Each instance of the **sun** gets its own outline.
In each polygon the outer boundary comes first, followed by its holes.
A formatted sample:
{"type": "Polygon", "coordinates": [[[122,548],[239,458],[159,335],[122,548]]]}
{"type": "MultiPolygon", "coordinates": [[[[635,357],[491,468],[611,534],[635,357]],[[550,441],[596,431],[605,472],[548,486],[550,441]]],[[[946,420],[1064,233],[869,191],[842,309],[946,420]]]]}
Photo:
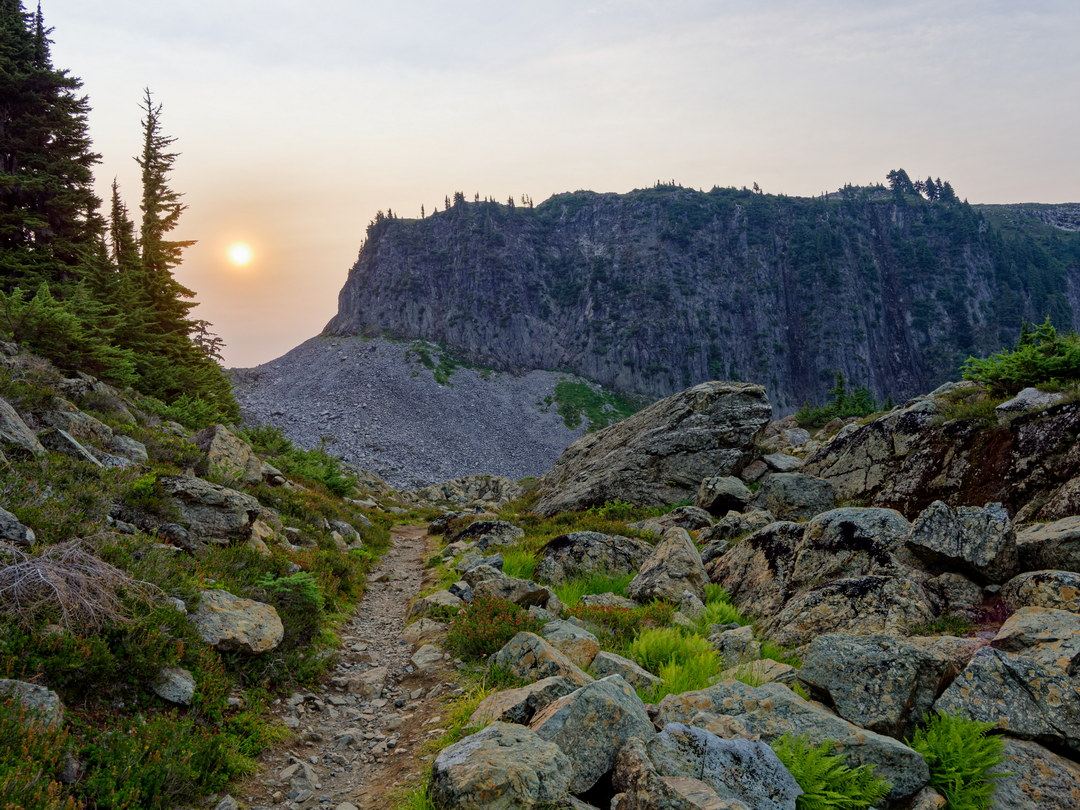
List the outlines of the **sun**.
{"type": "Polygon", "coordinates": [[[248,265],[251,261],[253,257],[253,250],[248,244],[242,243],[234,243],[229,247],[227,252],[229,259],[234,265],[242,267],[248,265]]]}

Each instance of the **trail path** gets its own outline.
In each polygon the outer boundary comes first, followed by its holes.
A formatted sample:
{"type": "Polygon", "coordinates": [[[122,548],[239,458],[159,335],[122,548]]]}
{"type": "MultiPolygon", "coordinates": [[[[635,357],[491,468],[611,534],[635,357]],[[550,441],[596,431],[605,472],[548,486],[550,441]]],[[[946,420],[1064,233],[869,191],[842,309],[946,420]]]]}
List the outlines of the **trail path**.
{"type": "Polygon", "coordinates": [[[388,793],[414,783],[428,763],[418,758],[418,749],[425,740],[440,734],[441,697],[456,689],[451,662],[443,661],[417,671],[410,661],[414,647],[403,636],[407,606],[423,585],[427,542],[424,526],[402,526],[394,528],[392,545],[370,577],[368,590],[343,632],[340,660],[327,682],[317,691],[297,693],[274,704],[274,711],[297,735],[284,745],[260,756],[261,770],[234,792],[253,810],[370,809],[389,807],[388,793]]]}

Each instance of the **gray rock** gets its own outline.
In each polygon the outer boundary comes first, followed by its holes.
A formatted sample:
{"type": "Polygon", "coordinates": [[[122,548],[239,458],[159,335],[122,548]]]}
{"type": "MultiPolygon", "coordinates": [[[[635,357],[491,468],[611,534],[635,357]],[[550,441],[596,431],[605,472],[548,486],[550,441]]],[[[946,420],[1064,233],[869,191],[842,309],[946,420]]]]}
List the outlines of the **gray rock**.
{"type": "Polygon", "coordinates": [[[565,655],[545,640],[535,634],[523,631],[518,633],[502,648],[492,656],[491,663],[509,671],[516,677],[525,681],[533,681],[555,676],[565,676],[580,687],[594,680],[577,666],[565,655]]]}
{"type": "Polygon", "coordinates": [[[573,764],[556,744],[543,739],[527,727],[500,722],[496,723],[445,748],[436,758],[432,769],[431,795],[434,805],[439,808],[461,808],[465,810],[501,810],[557,801],[567,795],[573,764]]]}
{"type": "Polygon", "coordinates": [[[802,467],[804,463],[803,459],[781,452],[777,452],[764,456],[763,460],[770,468],[780,473],[788,473],[796,471],[802,467]]]}
{"type": "Polygon", "coordinates": [[[70,402],[60,397],[54,397],[51,402],[52,408],[42,413],[40,419],[44,425],[64,431],[73,437],[77,442],[99,447],[107,447],[113,437],[113,430],[96,418],[80,410],[70,402]]]}
{"type": "Polygon", "coordinates": [[[737,628],[713,633],[709,637],[709,642],[720,655],[724,667],[732,667],[758,660],[761,655],[761,644],[753,638],[753,629],[750,625],[737,628]]]}
{"type": "Polygon", "coordinates": [[[212,473],[250,485],[265,482],[275,485],[285,484],[286,479],[282,473],[258,457],[247,443],[238,437],[221,424],[215,424],[204,429],[195,435],[193,440],[195,444],[204,454],[195,467],[196,474],[203,475],[212,473]]]}
{"type": "Polygon", "coordinates": [[[555,743],[565,752],[573,755],[570,791],[577,794],[588,790],[606,773],[612,769],[619,749],[631,738],[652,736],[653,728],[644,705],[631,686],[618,675],[612,675],[586,685],[566,696],[553,701],[532,720],[530,727],[542,738],[555,743]]]}
{"type": "Polygon", "coordinates": [[[592,672],[598,677],[602,678],[609,675],[618,675],[638,691],[646,691],[655,687],[661,683],[661,679],[646,670],[630,659],[605,651],[599,651],[592,661],[592,672]]]}
{"type": "Polygon", "coordinates": [[[26,424],[14,408],[4,399],[0,397],[0,449],[7,453],[21,455],[28,457],[39,457],[45,455],[46,451],[34,433],[26,424]]]}
{"type": "Polygon", "coordinates": [[[790,447],[799,447],[808,443],[811,439],[810,432],[803,428],[791,428],[783,431],[783,435],[785,440],[790,447]]]}
{"type": "Polygon", "coordinates": [[[734,476],[711,476],[701,481],[695,499],[695,505],[715,516],[724,516],[730,511],[743,512],[753,497],[753,493],[743,484],[742,480],[734,476]]]}
{"type": "Polygon", "coordinates": [[[438,611],[445,610],[456,611],[464,607],[465,603],[462,599],[446,590],[441,590],[416,599],[410,607],[407,618],[426,617],[438,611]]]}
{"type": "Polygon", "coordinates": [[[673,528],[667,531],[663,538],[643,564],[637,576],[628,586],[627,595],[636,601],[645,602],[657,598],[677,602],[683,591],[689,591],[700,599],[704,599],[704,586],[709,580],[698,551],[685,529],[673,528]]]}
{"type": "Polygon", "coordinates": [[[636,572],[652,551],[652,546],[640,539],[585,531],[559,535],[547,543],[542,550],[533,575],[540,581],[559,584],[567,580],[594,574],[623,575],[636,572]]]}
{"type": "Polygon", "coordinates": [[[411,664],[419,671],[425,671],[441,665],[444,659],[444,654],[442,649],[432,644],[423,644],[410,658],[411,664]]]}
{"type": "Polygon", "coordinates": [[[795,521],[808,520],[816,515],[834,508],[836,500],[836,496],[833,485],[828,481],[800,473],[775,473],[764,478],[752,502],[754,508],[768,511],[780,520],[791,520],[795,521]]]}
{"type": "Polygon", "coordinates": [[[744,512],[729,512],[710,527],[701,531],[698,537],[699,543],[705,544],[720,540],[733,540],[764,528],[777,521],[772,514],[763,510],[749,509],[744,512]]]}
{"type": "Polygon", "coordinates": [[[557,649],[564,653],[574,664],[583,669],[588,668],[599,651],[600,646],[596,636],[583,628],[567,621],[555,620],[547,623],[542,630],[542,636],[557,649]]]}
{"type": "Polygon", "coordinates": [[[555,700],[571,693],[581,686],[565,676],[552,676],[518,688],[499,691],[483,699],[470,717],[468,725],[474,726],[495,721],[527,725],[537,713],[555,700]]]}
{"type": "Polygon", "coordinates": [[[770,417],[771,409],[763,386],[742,383],[706,382],[651,405],[630,418],[577,440],[566,450],[540,484],[540,498],[534,509],[546,517],[561,511],[578,510],[618,499],[645,506],[661,506],[694,497],[701,480],[708,476],[733,474],[743,463],[747,448],[770,417]]]}
{"type": "Polygon", "coordinates": [[[709,578],[724,587],[736,607],[746,615],[769,617],[779,612],[792,594],[790,586],[795,550],[802,538],[806,527],[795,522],[776,522],[744,538],[725,554],[713,560],[708,567],[709,578]]]}
{"type": "Polygon", "coordinates": [[[1056,570],[1042,570],[1023,573],[1011,579],[1002,587],[1001,595],[1004,600],[1015,608],[1026,607],[1041,607],[1058,609],[1080,613],[1080,573],[1056,570]]]}
{"type": "MultiPolygon", "coordinates": [[[[692,531],[709,527],[714,523],[708,511],[696,506],[685,505],[676,508],[665,514],[655,518],[649,518],[647,522],[660,528],[661,534],[671,528],[677,527],[692,531]]],[[[633,527],[637,527],[641,524],[629,524],[633,527]]]]}
{"type": "Polygon", "coordinates": [[[1063,400],[1065,395],[1060,392],[1044,392],[1032,387],[1022,389],[1011,399],[996,406],[995,411],[999,416],[1007,419],[1018,414],[1046,408],[1059,403],[1063,400]]]}
{"type": "Polygon", "coordinates": [[[1001,504],[990,504],[984,508],[972,507],[953,508],[941,501],[935,501],[921,513],[912,526],[908,546],[914,554],[932,564],[944,565],[961,571],[984,583],[1003,583],[1016,573],[1019,562],[1015,533],[1008,513],[1001,504]]]}
{"type": "Polygon", "coordinates": [[[643,739],[631,739],[618,753],[612,779],[614,789],[619,792],[612,798],[612,810],[753,810],[745,804],[735,799],[721,799],[711,787],[700,780],[686,777],[665,777],[660,775],[649,757],[643,739]]]}
{"type": "Polygon", "coordinates": [[[804,535],[795,548],[795,558],[789,582],[791,588],[797,590],[844,578],[876,574],[897,576],[906,574],[905,561],[910,561],[904,545],[911,528],[907,520],[895,510],[872,508],[840,508],[816,515],[807,525],[804,535]]]}
{"type": "Polygon", "coordinates": [[[496,569],[486,566],[476,566],[463,574],[463,579],[473,586],[474,598],[484,596],[501,598],[523,607],[537,606],[548,607],[553,599],[557,602],[554,592],[548,588],[531,581],[512,577],[496,569]]]}
{"type": "Polygon", "coordinates": [[[899,739],[909,738],[925,713],[929,712],[950,673],[949,660],[925,648],[891,636],[860,636],[836,632],[814,638],[803,656],[803,665],[798,676],[814,696],[834,708],[840,716],[858,726],[899,739]]]}
{"type": "Polygon", "coordinates": [[[54,692],[40,685],[12,679],[0,679],[0,697],[10,697],[19,700],[27,712],[49,724],[57,724],[64,721],[64,708],[59,696],[54,692]]]}
{"type": "Polygon", "coordinates": [[[935,605],[935,610],[940,613],[949,613],[974,615],[985,599],[985,595],[982,587],[961,574],[950,572],[945,572],[929,578],[922,584],[935,605]]]}
{"type": "Polygon", "coordinates": [[[283,638],[284,628],[275,608],[271,605],[256,601],[237,597],[223,590],[202,590],[198,609],[189,616],[202,638],[209,644],[222,651],[236,650],[250,654],[263,653],[276,648],[283,638]]]}
{"type": "Polygon", "coordinates": [[[164,667],[161,672],[158,679],[153,685],[153,691],[162,699],[178,705],[190,706],[195,692],[196,684],[192,673],[184,668],[176,667],[164,667]]]}
{"type": "Polygon", "coordinates": [[[707,689],[666,696],[659,705],[656,718],[657,724],[680,723],[690,724],[699,712],[733,716],[742,721],[750,732],[759,735],[764,742],[771,742],[786,733],[806,734],[815,745],[827,739],[835,740],[837,752],[846,754],[852,766],[868,763],[877,764],[876,773],[894,784],[888,798],[897,800],[913,795],[928,782],[929,770],[922,756],[897,740],[857,727],[820,706],[801,699],[785,686],[774,682],[753,688],[737,681],[725,681],[707,689]]]}
{"type": "Polygon", "coordinates": [[[671,723],[647,743],[648,754],[660,775],[697,778],[709,785],[720,797],[737,799],[758,810],[795,810],[797,797],[803,792],[769,746],[764,743],[745,740],[725,740],[704,730],[679,723],[671,723]]]}
{"type": "Polygon", "coordinates": [[[147,449],[145,445],[137,440],[128,436],[121,434],[115,434],[110,441],[107,448],[112,452],[122,457],[138,463],[144,463],[148,461],[149,457],[147,449]]]}
{"type": "Polygon", "coordinates": [[[717,682],[732,679],[758,685],[773,682],[789,685],[794,684],[799,673],[798,669],[788,664],[771,659],[760,659],[723,670],[716,679],[717,682]]]}
{"type": "Polygon", "coordinates": [[[70,434],[63,430],[55,428],[49,428],[38,433],[38,438],[43,446],[49,450],[84,462],[93,466],[100,467],[105,466],[70,434]]]}
{"type": "Polygon", "coordinates": [[[1061,570],[1080,572],[1080,515],[1063,518],[1051,523],[1030,525],[1018,531],[1016,540],[1022,570],[1061,570]]]}
{"type": "Polygon", "coordinates": [[[448,588],[448,592],[465,602],[472,602],[474,598],[474,590],[466,581],[459,581],[454,583],[448,588]]]}
{"type": "Polygon", "coordinates": [[[580,604],[584,606],[599,607],[609,607],[621,609],[633,609],[641,606],[635,601],[610,592],[598,594],[587,594],[581,598],[580,604]]]}
{"type": "Polygon", "coordinates": [[[1048,667],[1073,676],[1080,667],[1080,615],[1069,611],[1050,608],[1025,607],[1018,610],[1004,622],[990,643],[994,648],[1012,653],[1021,653],[1048,667]]]}
{"type": "Polygon", "coordinates": [[[402,633],[403,639],[413,646],[437,640],[444,637],[448,629],[447,624],[426,618],[422,618],[406,626],[402,633]]]}
{"type": "Polygon", "coordinates": [[[524,490],[517,484],[504,477],[489,475],[469,475],[415,490],[401,492],[404,497],[429,502],[449,502],[457,504],[472,504],[481,503],[490,508],[495,509],[523,496],[524,490]]]}
{"type": "Polygon", "coordinates": [[[447,543],[470,541],[477,541],[477,547],[481,550],[485,550],[489,547],[513,544],[524,536],[524,530],[506,521],[482,519],[459,527],[452,527],[446,532],[445,539],[447,543]]]}
{"type": "Polygon", "coordinates": [[[0,539],[16,545],[28,548],[36,542],[36,536],[33,530],[23,524],[11,513],[0,507],[0,539]]]}
{"type": "Polygon", "coordinates": [[[1064,758],[1035,743],[1004,737],[1004,749],[1005,761],[995,770],[1007,774],[994,780],[995,786],[990,807],[994,810],[1025,810],[1032,807],[1041,810],[1074,810],[1080,806],[1080,764],[1064,758]]]}
{"type": "Polygon", "coordinates": [[[214,484],[194,476],[183,475],[161,476],[157,481],[171,504],[176,508],[180,516],[180,523],[202,538],[223,538],[246,539],[250,536],[253,523],[259,518],[262,508],[255,498],[232,489],[214,484]]]}

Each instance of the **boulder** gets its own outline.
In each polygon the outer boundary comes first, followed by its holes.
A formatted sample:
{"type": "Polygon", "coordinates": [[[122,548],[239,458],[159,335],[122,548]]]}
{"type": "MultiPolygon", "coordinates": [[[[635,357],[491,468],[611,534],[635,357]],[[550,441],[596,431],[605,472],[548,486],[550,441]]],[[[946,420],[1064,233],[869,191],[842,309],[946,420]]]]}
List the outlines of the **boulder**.
{"type": "Polygon", "coordinates": [[[985,594],[982,587],[961,574],[946,572],[928,578],[923,582],[924,588],[934,604],[936,612],[974,616],[985,600],[985,594]]]}
{"type": "Polygon", "coordinates": [[[26,526],[11,513],[0,507],[0,540],[6,541],[17,546],[28,548],[36,542],[36,536],[32,529],[26,526]]]}
{"type": "Polygon", "coordinates": [[[370,668],[346,680],[346,688],[349,693],[364,699],[377,700],[381,698],[389,675],[389,668],[384,666],[370,668]]]}
{"type": "Polygon", "coordinates": [[[522,631],[517,634],[502,648],[491,657],[492,665],[502,667],[521,680],[529,682],[555,676],[564,676],[580,687],[594,680],[577,666],[566,656],[541,637],[530,632],[522,631]]]}
{"type": "Polygon", "coordinates": [[[64,721],[64,708],[59,696],[55,692],[37,684],[11,679],[0,679],[0,699],[12,698],[18,700],[28,712],[48,724],[58,724],[64,721]]]}
{"type": "Polygon", "coordinates": [[[721,657],[724,666],[732,667],[758,660],[761,655],[761,644],[753,638],[753,629],[750,625],[737,628],[716,632],[710,635],[708,640],[721,657]]]}
{"type": "Polygon", "coordinates": [[[70,434],[62,429],[48,428],[38,433],[38,438],[43,446],[48,450],[86,463],[96,467],[105,466],[93,454],[70,434]]]}
{"type": "Polygon", "coordinates": [[[1042,570],[1023,573],[1011,579],[1002,587],[1001,596],[1007,603],[1015,608],[1026,607],[1041,607],[1058,609],[1080,613],[1080,573],[1057,570],[1042,570]]]}
{"type": "Polygon", "coordinates": [[[402,632],[402,638],[410,644],[414,646],[429,642],[437,641],[445,637],[448,629],[448,624],[427,618],[422,618],[406,626],[402,632]]]}
{"type": "Polygon", "coordinates": [[[646,523],[659,529],[659,535],[671,528],[677,527],[692,531],[710,527],[713,523],[710,513],[696,506],[685,505],[678,507],[663,515],[630,525],[633,528],[643,528],[642,524],[646,523]]]}
{"type": "Polygon", "coordinates": [[[533,718],[530,727],[540,737],[556,744],[565,752],[573,756],[570,790],[577,795],[588,790],[605,774],[613,768],[618,750],[632,737],[644,738],[653,735],[653,727],[644,705],[631,686],[618,675],[612,675],[588,684],[570,694],[555,700],[533,718]]]}
{"type": "Polygon", "coordinates": [[[539,485],[540,497],[534,509],[546,517],[562,511],[580,510],[616,499],[643,506],[661,506],[695,497],[700,481],[709,476],[733,474],[741,467],[752,441],[769,419],[771,408],[763,386],[716,381],[706,382],[655,403],[623,421],[579,439],[570,445],[539,485]]]}
{"type": "Polygon", "coordinates": [[[558,601],[553,591],[546,587],[529,580],[524,580],[510,576],[497,569],[484,565],[479,565],[465,572],[462,576],[464,581],[472,586],[474,598],[483,596],[501,598],[523,607],[537,606],[546,607],[558,605],[558,601]]]}
{"type": "Polygon", "coordinates": [[[250,536],[252,525],[259,517],[263,508],[255,498],[232,489],[214,484],[194,476],[184,475],[161,476],[157,482],[173,507],[175,507],[180,517],[179,523],[202,538],[246,539],[250,536]]]}
{"type": "Polygon", "coordinates": [[[541,633],[544,638],[557,649],[564,653],[574,664],[583,669],[588,668],[601,648],[595,635],[581,627],[571,622],[558,620],[548,621],[543,628],[541,633]]]}
{"type": "Polygon", "coordinates": [[[503,722],[527,725],[535,715],[553,701],[575,691],[580,685],[563,676],[552,676],[519,688],[503,690],[493,693],[482,700],[469,719],[468,726],[475,726],[493,722],[503,722]]]}
{"type": "Polygon", "coordinates": [[[39,457],[45,455],[46,451],[34,433],[26,424],[14,408],[4,399],[0,397],[0,450],[9,454],[22,455],[28,457],[39,457]]]}
{"type": "Polygon", "coordinates": [[[734,540],[764,528],[776,521],[775,517],[767,511],[755,509],[749,509],[744,512],[729,512],[718,520],[710,527],[701,531],[698,537],[699,543],[704,544],[710,543],[720,540],[734,540]]]}
{"type": "Polygon", "coordinates": [[[111,452],[119,456],[138,463],[144,463],[150,460],[146,446],[141,442],[128,436],[121,434],[115,434],[109,442],[107,448],[111,452]]]}
{"type": "Polygon", "coordinates": [[[154,692],[164,700],[179,705],[187,706],[191,705],[196,687],[195,679],[190,671],[179,667],[166,667],[161,670],[158,680],[152,686],[154,692]]]}
{"type": "Polygon", "coordinates": [[[763,460],[772,470],[782,473],[788,473],[793,472],[801,468],[804,464],[804,460],[798,457],[789,455],[782,452],[777,452],[764,456],[763,460]]]}
{"type": "Polygon", "coordinates": [[[430,502],[448,502],[464,505],[482,504],[486,507],[496,509],[524,495],[524,490],[516,483],[504,477],[480,474],[461,477],[419,489],[400,493],[407,498],[430,502]]]}
{"type": "Polygon", "coordinates": [[[496,722],[486,728],[449,746],[439,753],[433,765],[430,792],[433,805],[440,810],[452,808],[464,810],[502,810],[558,801],[567,794],[573,768],[571,761],[557,745],[543,739],[525,726],[496,722]]]}
{"type": "Polygon", "coordinates": [[[801,593],[790,599],[781,611],[764,625],[764,634],[783,646],[799,646],[824,633],[837,632],[902,635],[911,627],[928,623],[934,618],[932,603],[922,587],[908,579],[878,576],[865,576],[836,580],[801,593]]]}
{"type": "Polygon", "coordinates": [[[1064,610],[1036,607],[1026,607],[1020,609],[1004,622],[990,643],[994,648],[1012,653],[1021,653],[1038,661],[1042,664],[1070,675],[1076,675],[1080,668],[1080,615],[1064,610]]]}
{"type": "Polygon", "coordinates": [[[759,659],[723,670],[717,678],[717,682],[730,679],[757,684],[762,684],[774,682],[790,685],[794,683],[799,673],[797,668],[788,664],[771,659],[759,659]]]}
{"type": "Polygon", "coordinates": [[[921,513],[912,526],[907,545],[914,554],[928,563],[960,571],[983,583],[1002,583],[1016,573],[1019,563],[1015,532],[1009,514],[1000,503],[990,504],[984,508],[962,506],[954,509],[941,501],[936,501],[921,513]]]}
{"type": "Polygon", "coordinates": [[[446,656],[441,648],[433,644],[428,643],[422,645],[414,652],[410,658],[410,662],[417,671],[424,671],[432,669],[442,664],[446,656]]]}
{"type": "Polygon", "coordinates": [[[283,639],[284,628],[275,608],[269,604],[237,597],[223,590],[202,590],[198,609],[189,616],[203,640],[221,651],[239,651],[251,654],[257,654],[275,649],[283,639]]]}
{"type": "Polygon", "coordinates": [[[944,687],[950,671],[949,661],[924,648],[894,637],[880,635],[860,636],[843,633],[833,633],[814,638],[803,656],[803,665],[798,676],[814,697],[833,707],[840,716],[856,725],[899,739],[909,737],[944,687]]]}
{"type": "Polygon", "coordinates": [[[611,810],[753,810],[745,804],[735,799],[721,799],[711,787],[700,780],[686,777],[665,777],[660,775],[649,757],[643,740],[633,738],[618,753],[612,779],[614,789],[619,791],[612,799],[611,810]]]}
{"type": "Polygon", "coordinates": [[[701,481],[695,499],[695,505],[715,516],[724,516],[730,511],[743,512],[753,497],[753,493],[743,484],[742,480],[734,476],[711,476],[701,481]]]}
{"type": "Polygon", "coordinates": [[[445,533],[445,543],[450,544],[457,542],[476,541],[479,550],[485,550],[489,547],[513,544],[525,536],[524,530],[506,521],[482,519],[457,527],[452,527],[445,533]]]}
{"type": "Polygon", "coordinates": [[[533,575],[540,581],[559,584],[567,580],[597,574],[616,576],[630,574],[637,571],[653,549],[651,545],[640,539],[589,531],[582,531],[560,535],[549,541],[542,549],[533,575]]]}
{"type": "Polygon", "coordinates": [[[1080,515],[1074,515],[1049,523],[1028,526],[1018,531],[1016,541],[1022,570],[1061,570],[1080,572],[1080,515]]]}
{"type": "Polygon", "coordinates": [[[1006,774],[994,780],[995,786],[990,806],[992,810],[1021,810],[1025,808],[1037,808],[1041,810],[1074,810],[1080,806],[1080,764],[1064,758],[1033,742],[1004,737],[1004,751],[1005,761],[994,770],[1006,774]]]}
{"type": "Polygon", "coordinates": [[[686,530],[681,528],[672,528],[667,531],[661,541],[642,565],[639,573],[629,584],[627,591],[629,597],[642,603],[657,598],[677,602],[684,591],[689,591],[700,599],[704,599],[704,585],[709,581],[699,553],[686,530]]]}
{"type": "Polygon", "coordinates": [[[724,587],[736,607],[746,615],[769,617],[777,613],[791,596],[790,581],[796,546],[802,538],[806,526],[793,522],[776,522],[745,537],[726,553],[710,562],[708,570],[710,580],[724,587]]]}
{"type": "Polygon", "coordinates": [[[646,691],[660,685],[661,679],[644,669],[634,661],[613,653],[605,651],[601,651],[596,654],[591,664],[592,672],[598,677],[604,677],[610,675],[618,675],[638,691],[646,691]]]}
{"type": "Polygon", "coordinates": [[[894,784],[888,798],[898,800],[913,795],[928,782],[929,770],[922,756],[897,740],[857,727],[820,706],[801,699],[785,686],[775,683],[754,687],[730,679],[707,689],[666,696],[659,705],[656,718],[657,724],[682,723],[689,724],[698,712],[732,716],[742,721],[751,733],[759,735],[764,742],[771,742],[786,733],[808,735],[812,743],[817,744],[827,739],[835,741],[837,752],[845,754],[852,766],[868,763],[877,764],[876,773],[894,784]]]}
{"type": "Polygon", "coordinates": [[[1018,392],[1013,398],[996,406],[995,411],[999,418],[1008,419],[1019,414],[1042,409],[1058,404],[1065,398],[1065,394],[1061,392],[1044,392],[1032,387],[1027,387],[1018,392]]]}
{"type": "Polygon", "coordinates": [[[764,478],[752,502],[754,508],[768,511],[780,520],[805,521],[816,515],[834,508],[836,501],[836,494],[833,486],[830,482],[802,473],[775,473],[764,478]]]}
{"type": "Polygon", "coordinates": [[[647,743],[647,752],[658,773],[664,776],[697,778],[706,783],[722,798],[736,799],[757,810],[795,810],[797,797],[803,792],[768,744],[743,740],[725,740],[705,730],[679,723],[670,723],[647,743]]]}
{"type": "Polygon", "coordinates": [[[455,611],[463,608],[465,604],[463,600],[446,590],[440,590],[416,599],[410,607],[406,618],[425,617],[448,610],[455,611]]]}
{"type": "Polygon", "coordinates": [[[79,442],[102,448],[107,447],[113,438],[113,432],[111,428],[96,418],[82,411],[69,401],[60,397],[54,397],[51,402],[51,408],[40,415],[41,423],[47,426],[65,431],[79,442]]]}
{"type": "Polygon", "coordinates": [[[641,606],[635,601],[610,592],[598,594],[587,594],[582,597],[579,604],[590,607],[603,607],[621,609],[633,609],[641,606]]]}
{"type": "Polygon", "coordinates": [[[907,571],[902,562],[910,559],[903,546],[912,526],[896,510],[875,508],[839,508],[819,514],[808,523],[802,538],[796,546],[789,586],[796,590],[819,585],[832,580],[873,574],[902,575],[907,571]]]}

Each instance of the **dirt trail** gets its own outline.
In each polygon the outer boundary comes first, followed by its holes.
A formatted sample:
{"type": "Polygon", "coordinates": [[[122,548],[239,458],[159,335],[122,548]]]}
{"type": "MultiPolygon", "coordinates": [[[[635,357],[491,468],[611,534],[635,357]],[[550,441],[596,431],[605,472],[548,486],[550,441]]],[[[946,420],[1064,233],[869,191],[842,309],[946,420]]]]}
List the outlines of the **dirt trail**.
{"type": "Polygon", "coordinates": [[[313,808],[374,810],[389,807],[387,795],[417,780],[428,764],[417,756],[421,743],[440,733],[441,698],[456,689],[450,660],[417,671],[410,661],[415,646],[403,637],[407,607],[423,585],[428,542],[424,526],[400,526],[394,528],[392,546],[369,578],[369,588],[343,632],[340,660],[328,681],[319,690],[295,694],[274,704],[273,710],[297,735],[282,747],[262,754],[260,771],[234,792],[253,810],[309,810],[313,808]]]}

